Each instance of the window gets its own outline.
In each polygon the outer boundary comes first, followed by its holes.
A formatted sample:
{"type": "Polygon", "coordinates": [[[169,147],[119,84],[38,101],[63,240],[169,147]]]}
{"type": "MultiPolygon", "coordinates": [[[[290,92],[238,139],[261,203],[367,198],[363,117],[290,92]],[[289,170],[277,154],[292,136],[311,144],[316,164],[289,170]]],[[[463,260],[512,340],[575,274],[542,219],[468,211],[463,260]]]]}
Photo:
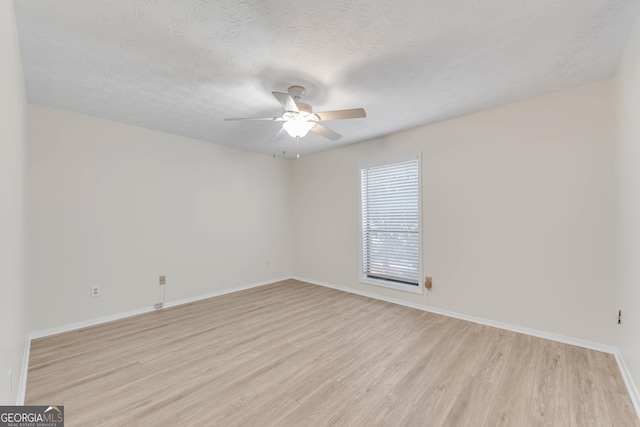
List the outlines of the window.
{"type": "Polygon", "coordinates": [[[420,280],[421,275],[420,184],[420,160],[418,156],[408,161],[361,169],[362,223],[362,282],[421,293],[420,280]]]}

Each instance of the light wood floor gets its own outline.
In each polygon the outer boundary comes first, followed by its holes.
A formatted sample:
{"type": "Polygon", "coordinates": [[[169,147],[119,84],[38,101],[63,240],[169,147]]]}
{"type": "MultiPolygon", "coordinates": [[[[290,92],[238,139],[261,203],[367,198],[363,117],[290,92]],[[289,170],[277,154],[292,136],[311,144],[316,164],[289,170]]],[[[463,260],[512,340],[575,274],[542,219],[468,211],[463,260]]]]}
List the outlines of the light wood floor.
{"type": "Polygon", "coordinates": [[[403,307],[292,280],[32,341],[25,404],[64,404],[67,426],[320,426],[331,425],[354,426],[640,426],[613,356],[602,353],[403,307]]]}

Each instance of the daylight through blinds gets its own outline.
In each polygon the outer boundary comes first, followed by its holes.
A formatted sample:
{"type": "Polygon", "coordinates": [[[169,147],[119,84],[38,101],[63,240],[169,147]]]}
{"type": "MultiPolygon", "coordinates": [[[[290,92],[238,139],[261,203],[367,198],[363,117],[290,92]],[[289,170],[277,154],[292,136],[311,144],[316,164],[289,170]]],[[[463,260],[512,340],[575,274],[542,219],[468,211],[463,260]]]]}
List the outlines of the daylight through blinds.
{"type": "Polygon", "coordinates": [[[362,169],[362,198],[363,276],[369,278],[414,285],[419,285],[419,255],[420,251],[419,232],[419,164],[417,159],[383,166],[362,169]]]}

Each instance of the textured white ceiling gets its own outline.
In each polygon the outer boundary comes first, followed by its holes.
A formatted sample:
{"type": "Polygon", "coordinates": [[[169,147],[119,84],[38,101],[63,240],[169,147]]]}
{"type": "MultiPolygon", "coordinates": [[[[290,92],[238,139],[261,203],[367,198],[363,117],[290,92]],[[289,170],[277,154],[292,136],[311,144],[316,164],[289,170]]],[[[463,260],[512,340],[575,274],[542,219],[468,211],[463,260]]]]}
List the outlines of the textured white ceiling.
{"type": "Polygon", "coordinates": [[[287,137],[278,143],[267,143],[280,124],[273,122],[225,122],[222,118],[279,116],[282,108],[269,92],[282,91],[295,84],[307,87],[306,101],[317,111],[364,107],[368,118],[322,122],[345,137],[335,143],[313,133],[301,140],[300,151],[303,155],[375,137],[612,76],[640,9],[638,0],[342,0],[338,1],[264,0],[14,0],[28,96],[31,102],[269,154],[295,156],[295,140],[287,137]]]}

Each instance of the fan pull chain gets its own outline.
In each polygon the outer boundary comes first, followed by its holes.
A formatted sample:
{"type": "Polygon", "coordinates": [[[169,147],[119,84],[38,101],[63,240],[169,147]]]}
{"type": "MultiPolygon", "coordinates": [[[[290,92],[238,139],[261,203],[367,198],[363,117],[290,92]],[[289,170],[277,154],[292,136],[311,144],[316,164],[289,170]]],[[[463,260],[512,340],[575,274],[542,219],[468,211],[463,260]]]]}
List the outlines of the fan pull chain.
{"type": "Polygon", "coordinates": [[[298,136],[297,135],[296,140],[297,156],[295,157],[300,158],[299,151],[299,143],[300,137],[298,136]]]}

